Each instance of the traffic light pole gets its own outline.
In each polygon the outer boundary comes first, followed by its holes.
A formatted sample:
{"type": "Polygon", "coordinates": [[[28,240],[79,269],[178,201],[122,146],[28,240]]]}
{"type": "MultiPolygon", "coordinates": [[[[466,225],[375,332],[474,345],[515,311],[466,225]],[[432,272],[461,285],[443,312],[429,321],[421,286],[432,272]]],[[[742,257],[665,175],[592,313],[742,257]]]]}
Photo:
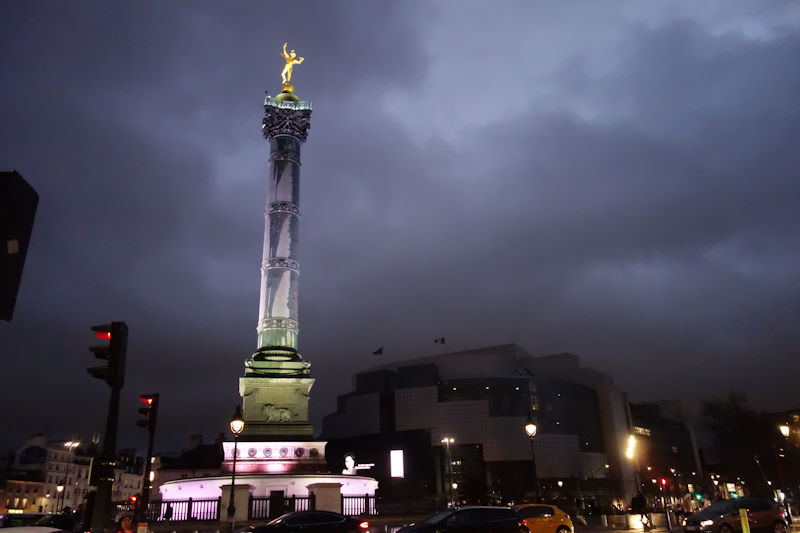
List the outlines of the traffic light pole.
{"type": "Polygon", "coordinates": [[[141,395],[139,400],[145,403],[146,407],[139,408],[139,412],[146,415],[146,419],[137,421],[137,425],[147,429],[149,436],[148,445],[141,496],[136,508],[136,518],[139,531],[146,531],[147,511],[149,506],[150,494],[150,478],[155,434],[159,404],[159,394],[154,394],[141,395]]]}
{"type": "Polygon", "coordinates": [[[112,386],[101,457],[99,468],[96,478],[97,487],[91,524],[91,533],[104,533],[104,529],[110,525],[112,505],[112,494],[114,478],[114,469],[116,465],[116,441],[118,426],[118,420],[121,386],[112,386]]]}
{"type": "Polygon", "coordinates": [[[125,322],[113,322],[95,326],[89,328],[96,333],[98,339],[110,341],[106,344],[93,346],[88,349],[98,358],[109,362],[107,366],[93,367],[86,370],[94,377],[105,380],[111,389],[111,393],[101,456],[99,464],[93,467],[92,477],[97,488],[95,496],[91,521],[91,533],[103,533],[111,525],[112,495],[116,462],[116,447],[120,396],[120,392],[124,384],[128,329],[125,322]]]}
{"type": "Polygon", "coordinates": [[[142,522],[146,527],[147,517],[147,510],[149,506],[151,482],[150,478],[151,472],[151,466],[153,453],[154,439],[154,430],[149,432],[149,438],[147,455],[144,473],[143,487],[140,500],[138,502],[136,515],[137,523],[141,526],[142,522]]]}

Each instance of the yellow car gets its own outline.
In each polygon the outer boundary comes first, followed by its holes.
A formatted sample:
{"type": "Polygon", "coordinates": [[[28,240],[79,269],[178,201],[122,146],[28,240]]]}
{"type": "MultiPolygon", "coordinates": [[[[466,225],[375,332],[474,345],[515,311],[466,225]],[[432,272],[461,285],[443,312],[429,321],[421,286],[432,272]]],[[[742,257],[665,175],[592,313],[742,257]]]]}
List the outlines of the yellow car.
{"type": "Polygon", "coordinates": [[[552,505],[540,504],[535,503],[533,504],[521,504],[514,507],[515,511],[529,529],[531,533],[574,533],[574,527],[569,515],[558,507],[552,505]]]}

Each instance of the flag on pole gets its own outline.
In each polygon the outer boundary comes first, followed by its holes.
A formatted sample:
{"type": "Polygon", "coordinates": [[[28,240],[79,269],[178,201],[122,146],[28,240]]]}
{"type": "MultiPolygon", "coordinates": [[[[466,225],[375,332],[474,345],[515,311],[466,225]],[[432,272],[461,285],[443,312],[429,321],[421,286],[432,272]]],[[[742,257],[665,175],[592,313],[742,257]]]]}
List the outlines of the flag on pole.
{"type": "Polygon", "coordinates": [[[443,344],[445,344],[445,337],[440,337],[442,338],[436,338],[434,341],[434,343],[443,344]]]}
{"type": "Polygon", "coordinates": [[[383,354],[383,346],[382,346],[376,350],[373,353],[372,351],[373,355],[379,355],[383,354]]]}

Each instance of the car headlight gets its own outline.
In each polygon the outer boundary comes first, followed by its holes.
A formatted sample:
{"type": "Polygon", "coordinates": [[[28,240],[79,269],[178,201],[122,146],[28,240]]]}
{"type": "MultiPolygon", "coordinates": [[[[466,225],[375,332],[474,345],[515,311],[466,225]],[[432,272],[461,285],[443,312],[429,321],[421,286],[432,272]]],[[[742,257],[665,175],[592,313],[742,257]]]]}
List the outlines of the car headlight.
{"type": "Polygon", "coordinates": [[[707,527],[713,526],[714,522],[713,520],[705,520],[700,522],[700,527],[704,528],[707,527]]]}

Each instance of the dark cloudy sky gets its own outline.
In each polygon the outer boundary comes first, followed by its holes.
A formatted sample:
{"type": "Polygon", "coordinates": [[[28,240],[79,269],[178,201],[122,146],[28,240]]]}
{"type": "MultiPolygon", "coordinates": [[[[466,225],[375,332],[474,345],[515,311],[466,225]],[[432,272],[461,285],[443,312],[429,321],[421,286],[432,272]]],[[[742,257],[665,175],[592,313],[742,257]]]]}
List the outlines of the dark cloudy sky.
{"type": "Polygon", "coordinates": [[[62,439],[103,430],[109,388],[87,375],[92,324],[124,319],[130,327],[127,383],[123,392],[120,445],[144,448],[146,436],[135,424],[138,393],[161,392],[162,404],[157,450],[177,452],[194,432],[210,438],[224,428],[238,400],[237,380],[255,346],[268,150],[260,131],[264,90],[279,91],[283,41],[306,58],[293,77],[298,94],[315,105],[302,167],[301,350],[317,380],[311,399],[315,423],[335,408],[335,395],[349,391],[353,373],[373,365],[436,353],[433,338],[445,336],[451,350],[515,342],[535,355],[571,351],[586,365],[605,371],[636,401],[682,397],[688,401],[745,389],[756,407],[774,410],[800,405],[800,1],[531,2],[411,1],[0,2],[0,169],[17,169],[40,193],[40,204],[13,322],[0,324],[2,365],[0,450],[10,450],[35,431],[62,439]]]}

